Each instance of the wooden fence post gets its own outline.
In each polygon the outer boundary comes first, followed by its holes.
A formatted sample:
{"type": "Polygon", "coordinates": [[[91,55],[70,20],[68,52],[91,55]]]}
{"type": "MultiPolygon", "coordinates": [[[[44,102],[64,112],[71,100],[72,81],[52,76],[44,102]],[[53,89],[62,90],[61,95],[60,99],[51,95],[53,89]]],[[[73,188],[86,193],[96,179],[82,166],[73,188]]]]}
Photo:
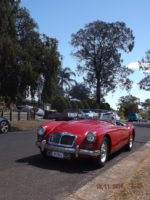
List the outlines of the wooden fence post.
{"type": "Polygon", "coordinates": [[[10,121],[12,121],[12,110],[10,110],[10,121]]]}
{"type": "Polygon", "coordinates": [[[20,121],[20,111],[18,111],[18,121],[20,121]]]}
{"type": "Polygon", "coordinates": [[[29,111],[27,111],[27,120],[29,120],[29,111]]]}
{"type": "Polygon", "coordinates": [[[4,113],[3,109],[2,108],[1,115],[3,118],[4,113]]]}

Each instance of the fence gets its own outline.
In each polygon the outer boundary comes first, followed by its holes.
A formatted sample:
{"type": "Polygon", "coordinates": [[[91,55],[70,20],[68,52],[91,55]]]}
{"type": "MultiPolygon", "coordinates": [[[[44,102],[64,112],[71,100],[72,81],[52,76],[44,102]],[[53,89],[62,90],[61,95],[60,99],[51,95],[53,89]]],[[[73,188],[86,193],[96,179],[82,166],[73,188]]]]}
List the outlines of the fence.
{"type": "Polygon", "coordinates": [[[0,116],[4,117],[11,121],[26,120],[34,120],[35,118],[35,113],[31,112],[27,112],[15,111],[9,110],[11,111],[5,111],[1,110],[0,112],[0,116]]]}

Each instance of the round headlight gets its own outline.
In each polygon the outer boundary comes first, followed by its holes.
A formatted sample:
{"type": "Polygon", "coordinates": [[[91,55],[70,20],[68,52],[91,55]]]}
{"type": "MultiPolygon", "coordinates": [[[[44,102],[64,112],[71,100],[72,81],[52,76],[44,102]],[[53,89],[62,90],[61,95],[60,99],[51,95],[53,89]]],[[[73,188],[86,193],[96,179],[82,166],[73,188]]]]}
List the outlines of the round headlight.
{"type": "Polygon", "coordinates": [[[42,126],[38,128],[37,133],[38,135],[43,136],[45,132],[46,129],[47,128],[42,126]]]}
{"type": "Polygon", "coordinates": [[[88,132],[86,138],[88,142],[94,142],[96,139],[96,133],[94,132],[88,132]]]}

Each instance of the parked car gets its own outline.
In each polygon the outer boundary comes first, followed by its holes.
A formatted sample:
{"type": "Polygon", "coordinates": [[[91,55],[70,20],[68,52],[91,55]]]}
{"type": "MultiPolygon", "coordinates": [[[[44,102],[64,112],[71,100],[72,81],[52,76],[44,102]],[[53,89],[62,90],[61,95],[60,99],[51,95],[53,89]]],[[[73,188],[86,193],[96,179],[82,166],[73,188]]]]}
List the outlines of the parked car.
{"type": "Polygon", "coordinates": [[[37,139],[36,144],[40,151],[43,156],[47,157],[53,157],[65,159],[78,158],[78,157],[83,158],[91,158],[97,166],[104,166],[106,162],[109,155],[117,151],[124,146],[129,150],[131,150],[133,146],[133,142],[135,137],[135,130],[133,124],[125,124],[118,120],[117,119],[115,124],[108,121],[104,121],[99,119],[83,119],[85,120],[61,121],[53,121],[44,123],[38,128],[37,133],[37,139]]]}
{"type": "Polygon", "coordinates": [[[23,112],[28,112],[32,110],[33,108],[33,106],[27,105],[16,105],[17,109],[23,112]]]}
{"type": "Polygon", "coordinates": [[[0,117],[0,133],[7,133],[10,129],[10,125],[9,121],[5,118],[4,117],[0,117]]]}
{"type": "Polygon", "coordinates": [[[36,115],[40,117],[44,117],[45,113],[46,112],[42,109],[40,108],[39,107],[35,113],[36,115]]]}
{"type": "Polygon", "coordinates": [[[129,122],[138,121],[143,121],[143,120],[140,114],[136,113],[132,113],[128,114],[127,118],[128,116],[128,120],[129,122]]]}
{"type": "Polygon", "coordinates": [[[120,116],[115,112],[110,111],[108,112],[100,113],[100,119],[108,121],[107,120],[115,119],[116,120],[120,120],[120,116]]]}

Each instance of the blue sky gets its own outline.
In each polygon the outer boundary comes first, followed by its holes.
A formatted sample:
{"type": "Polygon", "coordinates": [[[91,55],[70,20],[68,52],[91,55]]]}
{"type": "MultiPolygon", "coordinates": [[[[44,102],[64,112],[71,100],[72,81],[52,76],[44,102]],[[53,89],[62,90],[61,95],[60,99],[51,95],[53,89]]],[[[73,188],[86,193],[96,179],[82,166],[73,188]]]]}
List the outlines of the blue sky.
{"type": "MultiPolygon", "coordinates": [[[[150,20],[150,0],[22,0],[21,5],[27,8],[34,19],[38,24],[40,33],[44,33],[49,36],[55,38],[59,41],[59,51],[63,57],[63,67],[70,67],[74,72],[77,65],[77,60],[71,56],[71,52],[73,48],[70,44],[71,38],[71,34],[76,32],[87,24],[96,20],[101,20],[107,22],[112,22],[121,21],[125,22],[127,27],[131,28],[135,37],[135,46],[131,53],[123,55],[124,64],[130,66],[130,68],[134,68],[134,74],[130,77],[134,81],[133,88],[129,93],[140,98],[141,102],[142,101],[147,98],[150,98],[150,93],[139,89],[137,84],[143,76],[142,72],[139,71],[136,62],[140,60],[144,57],[145,53],[150,47],[150,28],[149,24],[150,20]]],[[[105,99],[115,109],[118,102],[119,97],[124,96],[129,94],[127,92],[120,89],[116,89],[118,90],[113,94],[109,93],[105,99]]],[[[80,80],[80,76],[76,78],[80,80]]]]}

